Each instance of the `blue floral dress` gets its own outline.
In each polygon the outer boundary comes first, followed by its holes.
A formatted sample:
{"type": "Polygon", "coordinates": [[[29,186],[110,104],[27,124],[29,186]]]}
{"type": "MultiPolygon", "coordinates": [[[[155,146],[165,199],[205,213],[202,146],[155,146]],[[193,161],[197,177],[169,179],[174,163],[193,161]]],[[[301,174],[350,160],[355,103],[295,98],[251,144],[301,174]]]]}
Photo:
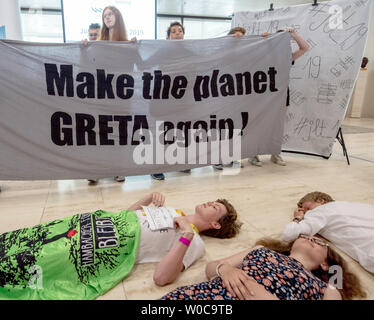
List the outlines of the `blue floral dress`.
{"type": "MultiPolygon", "coordinates": [[[[279,300],[318,300],[323,298],[324,292],[327,286],[325,282],[316,277],[294,258],[284,255],[263,247],[261,247],[248,253],[240,267],[243,270],[265,288],[270,293],[276,295],[279,300]]],[[[222,285],[222,279],[218,277],[213,280],[192,285],[180,287],[168,293],[160,299],[164,300],[236,300],[237,298],[232,297],[222,285]]]]}

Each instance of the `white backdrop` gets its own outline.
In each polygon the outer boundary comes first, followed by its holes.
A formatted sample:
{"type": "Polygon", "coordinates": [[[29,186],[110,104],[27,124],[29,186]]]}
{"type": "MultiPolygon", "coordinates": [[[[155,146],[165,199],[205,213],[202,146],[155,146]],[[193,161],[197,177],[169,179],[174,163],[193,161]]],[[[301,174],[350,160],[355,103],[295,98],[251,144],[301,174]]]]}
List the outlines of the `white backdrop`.
{"type": "MultiPolygon", "coordinates": [[[[245,28],[248,35],[258,35],[264,32],[273,33],[280,29],[293,28],[309,43],[310,47],[309,51],[296,61],[290,72],[290,102],[285,123],[282,150],[314,154],[329,157],[339,128],[347,110],[361,63],[367,36],[371,0],[335,0],[321,3],[317,6],[308,4],[257,12],[238,12],[234,14],[233,26],[241,26],[245,28]]],[[[293,51],[297,49],[296,43],[292,43],[293,51]]]]}
{"type": "Polygon", "coordinates": [[[128,38],[137,37],[137,39],[155,39],[155,0],[129,0],[125,1],[121,0],[114,0],[110,1],[104,0],[63,0],[66,41],[78,41],[88,37],[88,28],[91,23],[97,23],[102,24],[102,11],[107,5],[115,6],[121,13],[124,20],[128,38]]]}

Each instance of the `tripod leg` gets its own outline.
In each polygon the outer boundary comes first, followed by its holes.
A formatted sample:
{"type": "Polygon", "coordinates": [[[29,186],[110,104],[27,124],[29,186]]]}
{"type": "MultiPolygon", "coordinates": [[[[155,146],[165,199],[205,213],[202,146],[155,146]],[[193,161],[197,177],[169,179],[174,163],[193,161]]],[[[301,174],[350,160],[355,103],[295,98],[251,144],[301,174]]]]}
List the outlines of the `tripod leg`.
{"type": "Polygon", "coordinates": [[[348,165],[350,165],[350,163],[347,151],[344,140],[341,128],[341,126],[338,131],[337,137],[336,137],[340,144],[341,144],[343,151],[343,155],[346,157],[348,165]]]}

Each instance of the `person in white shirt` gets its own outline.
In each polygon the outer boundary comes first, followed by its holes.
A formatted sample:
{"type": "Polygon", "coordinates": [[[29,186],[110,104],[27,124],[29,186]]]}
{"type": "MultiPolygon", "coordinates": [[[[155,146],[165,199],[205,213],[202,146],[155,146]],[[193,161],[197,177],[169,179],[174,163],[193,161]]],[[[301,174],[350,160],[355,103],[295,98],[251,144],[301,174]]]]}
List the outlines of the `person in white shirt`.
{"type": "Polygon", "coordinates": [[[181,211],[175,210],[181,215],[173,219],[174,229],[167,228],[159,230],[151,230],[150,226],[142,207],[152,204],[158,207],[162,207],[165,202],[165,198],[161,193],[153,192],[132,205],[128,210],[136,212],[139,219],[141,230],[140,241],[137,255],[135,263],[158,262],[153,278],[156,285],[163,286],[173,282],[182,271],[186,269],[194,262],[204,255],[205,251],[205,244],[199,235],[205,235],[220,238],[230,238],[235,236],[239,231],[241,225],[237,220],[237,214],[233,206],[226,199],[219,199],[215,201],[202,204],[196,206],[194,214],[188,215],[184,215],[181,211]]]}
{"type": "Polygon", "coordinates": [[[291,241],[297,239],[300,234],[308,235],[312,236],[318,233],[352,258],[357,261],[368,271],[374,273],[374,206],[369,204],[340,201],[335,201],[327,194],[318,191],[309,193],[300,199],[294,212],[294,217],[293,221],[286,225],[283,235],[284,241],[291,241]]]}

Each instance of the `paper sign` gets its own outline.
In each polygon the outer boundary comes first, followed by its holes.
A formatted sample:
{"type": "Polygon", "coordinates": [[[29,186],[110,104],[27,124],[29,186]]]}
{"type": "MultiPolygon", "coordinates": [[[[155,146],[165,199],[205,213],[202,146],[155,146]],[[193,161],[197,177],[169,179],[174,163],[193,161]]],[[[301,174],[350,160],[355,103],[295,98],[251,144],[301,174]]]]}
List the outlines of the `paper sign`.
{"type": "Polygon", "coordinates": [[[175,210],[176,209],[174,209],[170,207],[152,207],[142,206],[143,209],[146,215],[147,220],[149,224],[150,229],[153,231],[164,229],[168,228],[173,229],[174,227],[173,221],[175,217],[179,216],[175,210]]]}

